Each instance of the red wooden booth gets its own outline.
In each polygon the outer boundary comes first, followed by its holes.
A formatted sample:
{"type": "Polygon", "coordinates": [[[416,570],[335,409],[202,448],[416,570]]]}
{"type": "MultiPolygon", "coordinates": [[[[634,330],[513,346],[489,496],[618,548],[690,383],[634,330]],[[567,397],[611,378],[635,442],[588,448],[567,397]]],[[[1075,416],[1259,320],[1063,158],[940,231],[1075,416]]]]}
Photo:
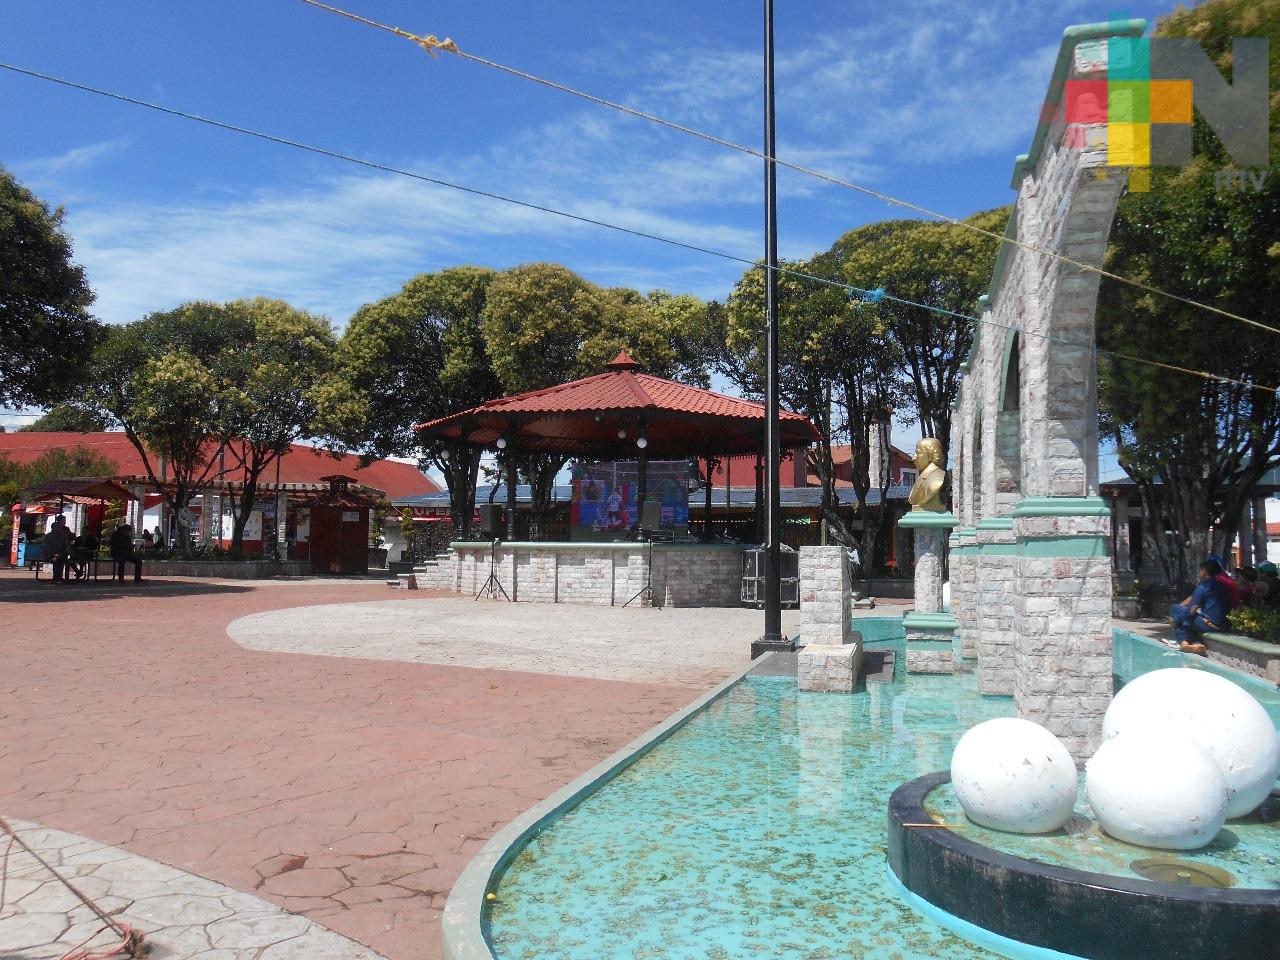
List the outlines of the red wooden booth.
{"type": "Polygon", "coordinates": [[[332,475],[320,478],[329,484],[329,491],[318,496],[310,503],[310,527],[309,554],[313,573],[346,574],[363,574],[368,572],[368,546],[369,512],[373,500],[349,489],[355,479],[341,475],[332,475]]]}

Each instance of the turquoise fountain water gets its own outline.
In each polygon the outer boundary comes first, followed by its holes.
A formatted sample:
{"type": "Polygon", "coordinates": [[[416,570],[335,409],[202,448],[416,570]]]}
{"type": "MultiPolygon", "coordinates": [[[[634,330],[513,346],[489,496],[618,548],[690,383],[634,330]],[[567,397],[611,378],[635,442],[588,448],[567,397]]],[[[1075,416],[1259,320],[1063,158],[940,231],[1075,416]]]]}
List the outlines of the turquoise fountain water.
{"type": "MultiPolygon", "coordinates": [[[[495,953],[501,960],[641,958],[823,958],[984,960],[993,957],[1045,955],[983,946],[962,938],[909,906],[888,876],[885,865],[886,805],[891,791],[906,780],[947,767],[956,740],[974,723],[1014,713],[1010,699],[979,697],[974,674],[905,676],[900,621],[876,617],[858,621],[869,649],[897,649],[897,669],[892,682],[870,683],[852,696],[799,692],[793,678],[750,675],[667,740],[542,830],[511,862],[496,886],[486,928],[495,953]]],[[[1185,659],[1141,639],[1117,635],[1118,681],[1185,659]]],[[[1245,848],[1250,852],[1280,863],[1280,828],[1261,823],[1245,848]]],[[[1245,851],[1238,845],[1206,856],[1234,873],[1245,851]]],[[[952,822],[959,815],[946,795],[938,796],[938,813],[952,822]]],[[[1089,857],[1089,843],[1073,846],[1069,838],[1054,849],[1089,857]]],[[[1280,721],[1280,696],[1271,696],[1267,709],[1280,721]]],[[[1259,683],[1255,694],[1276,693],[1259,683]]],[[[1148,855],[1134,847],[1129,860],[1148,855]]],[[[1011,850],[1034,858],[1035,850],[1011,850]]]]}

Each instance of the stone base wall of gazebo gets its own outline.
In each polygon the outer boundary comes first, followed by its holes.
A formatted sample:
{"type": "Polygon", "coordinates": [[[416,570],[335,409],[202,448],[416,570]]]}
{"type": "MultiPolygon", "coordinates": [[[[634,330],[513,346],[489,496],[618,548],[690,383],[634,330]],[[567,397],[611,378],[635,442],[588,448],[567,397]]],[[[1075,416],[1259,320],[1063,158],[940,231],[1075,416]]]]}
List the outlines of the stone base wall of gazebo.
{"type": "MultiPolygon", "coordinates": [[[[500,545],[493,553],[493,573],[511,598],[518,602],[567,603],[621,606],[637,595],[652,576],[652,606],[719,607],[740,605],[743,546],[716,544],[658,544],[630,543],[534,543],[512,542],[500,545]]],[[[451,553],[438,559],[434,565],[415,568],[418,589],[448,590],[473,597],[485,584],[490,574],[490,544],[458,542],[451,545],[451,553]]]]}

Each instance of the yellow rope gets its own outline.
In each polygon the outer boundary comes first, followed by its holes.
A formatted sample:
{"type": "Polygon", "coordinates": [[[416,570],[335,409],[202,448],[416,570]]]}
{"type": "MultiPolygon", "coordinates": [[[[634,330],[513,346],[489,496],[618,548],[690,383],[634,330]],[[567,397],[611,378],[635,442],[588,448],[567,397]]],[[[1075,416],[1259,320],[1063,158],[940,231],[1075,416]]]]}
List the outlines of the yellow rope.
{"type": "Polygon", "coordinates": [[[1279,328],[1173,293],[1015,238],[1011,238],[925,207],[790,161],[768,156],[760,151],[675,122],[461,50],[452,40],[439,41],[435,36],[421,37],[396,27],[389,26],[317,0],[299,0],[303,3],[396,35],[416,43],[434,57],[437,50],[446,50],[471,61],[670,129],[764,160],[831,184],[856,191],[888,204],[898,206],[942,222],[983,235],[1002,244],[1006,243],[1121,283],[1279,335],[1279,328]]]}

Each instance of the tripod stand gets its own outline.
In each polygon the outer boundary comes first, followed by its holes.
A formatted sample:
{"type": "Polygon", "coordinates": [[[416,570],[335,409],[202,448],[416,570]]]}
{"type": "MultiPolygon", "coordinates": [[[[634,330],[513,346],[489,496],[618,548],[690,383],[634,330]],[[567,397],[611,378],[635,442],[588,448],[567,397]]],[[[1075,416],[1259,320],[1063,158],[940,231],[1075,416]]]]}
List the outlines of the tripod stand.
{"type": "Polygon", "coordinates": [[[624,608],[628,606],[633,602],[643,597],[652,607],[652,569],[653,547],[651,539],[647,544],[647,551],[646,574],[645,582],[638,592],[623,604],[624,608]]]}
{"type": "Polygon", "coordinates": [[[508,602],[512,601],[496,575],[496,550],[501,542],[496,538],[491,542],[489,571],[488,578],[477,593],[473,601],[478,601],[480,596],[487,593],[491,599],[496,599],[499,592],[508,602]]]}

